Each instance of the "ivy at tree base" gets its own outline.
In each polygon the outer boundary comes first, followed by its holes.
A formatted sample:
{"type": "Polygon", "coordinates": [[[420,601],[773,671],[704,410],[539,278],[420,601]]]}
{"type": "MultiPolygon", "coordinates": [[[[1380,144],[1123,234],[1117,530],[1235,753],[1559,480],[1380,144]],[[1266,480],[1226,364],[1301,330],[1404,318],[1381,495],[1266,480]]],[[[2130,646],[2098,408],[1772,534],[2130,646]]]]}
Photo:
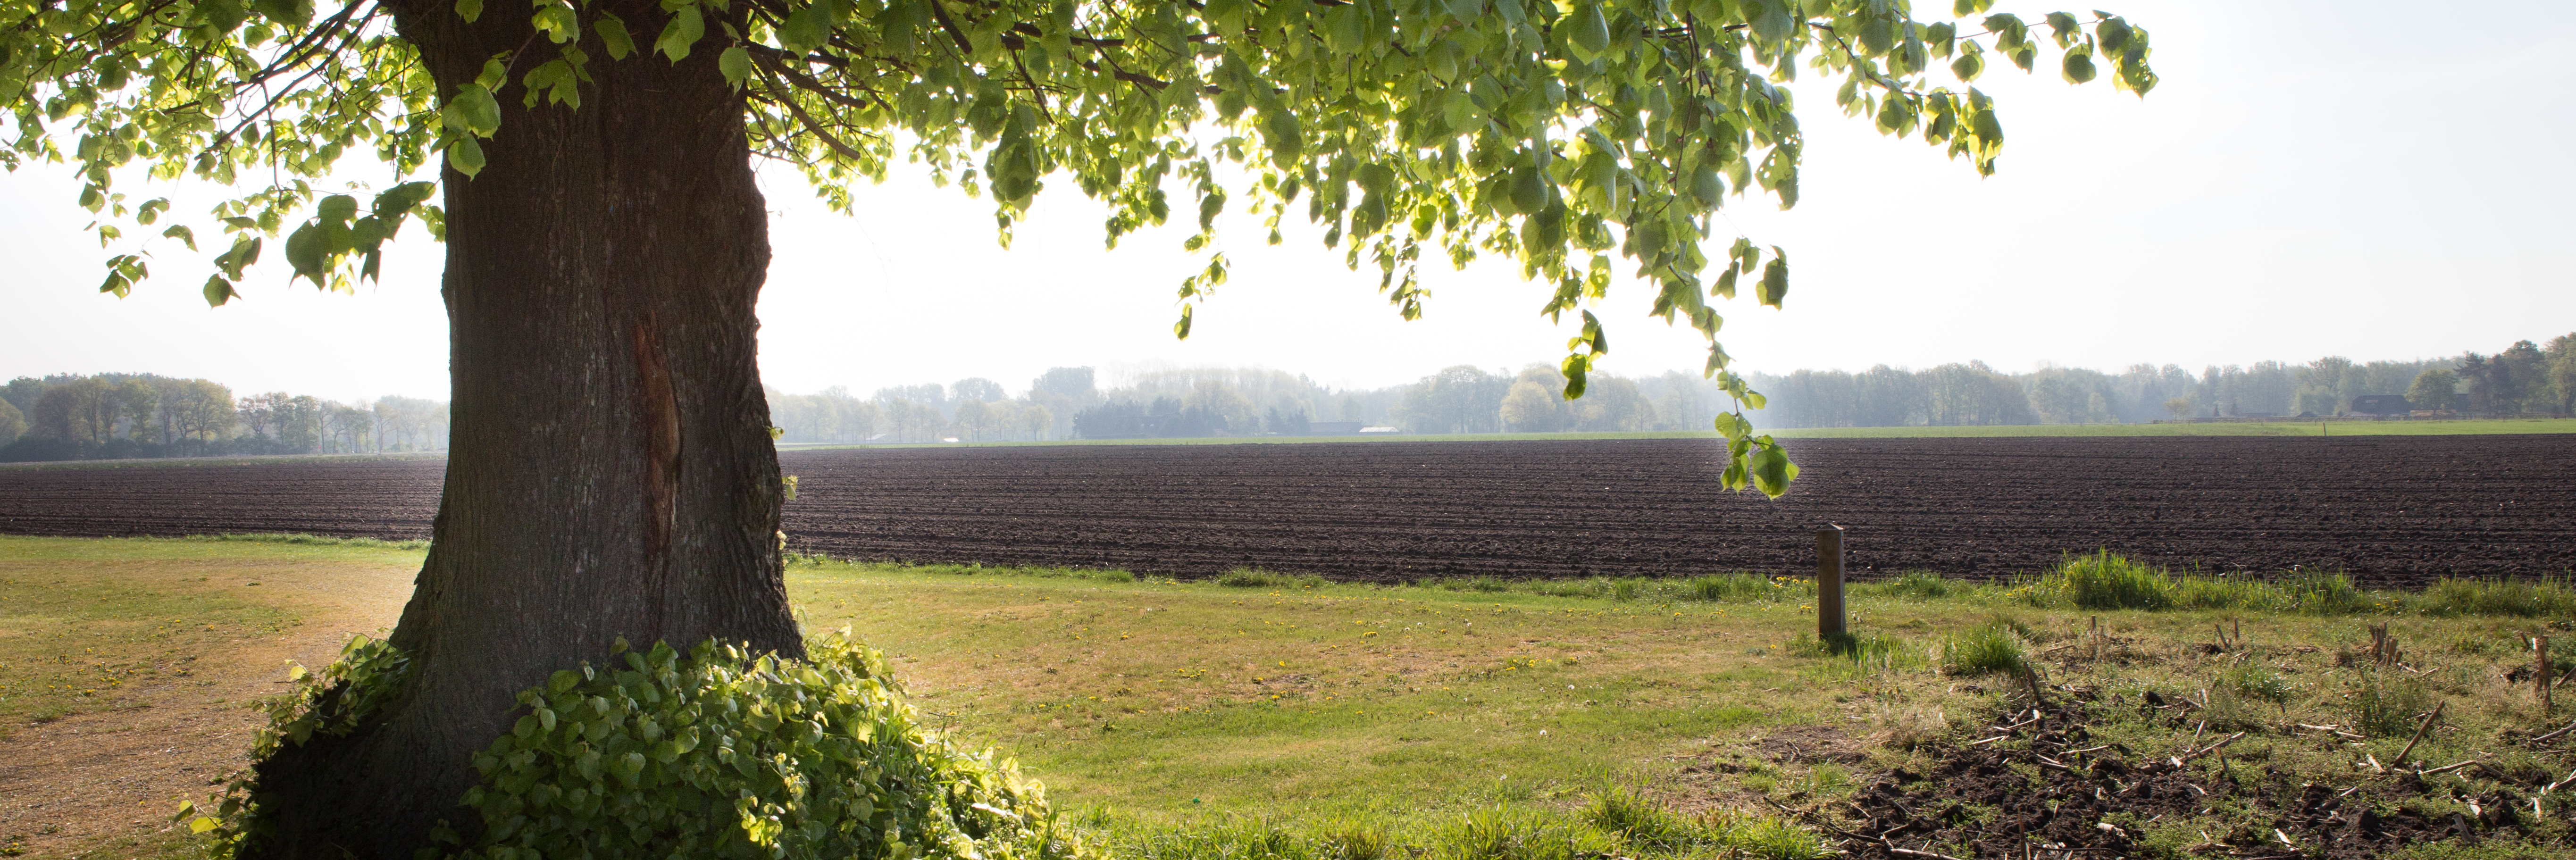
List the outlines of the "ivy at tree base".
{"type": "MultiPolygon", "coordinates": [[[[424,834],[422,858],[654,857],[1074,860],[1096,856],[1073,829],[1057,826],[1040,785],[1021,776],[1013,763],[959,748],[951,739],[923,726],[878,652],[851,640],[846,630],[809,640],[804,661],[709,641],[684,654],[663,642],[644,652],[619,648],[607,665],[557,671],[544,685],[520,693],[516,726],[473,760],[482,781],[460,800],[459,825],[424,834]]],[[[264,758],[319,733],[345,735],[402,685],[407,657],[379,640],[354,639],[343,658],[279,702],[258,750],[264,758]]],[[[264,791],[246,775],[212,814],[183,806],[179,818],[210,840],[215,856],[256,855],[264,791]]]]}

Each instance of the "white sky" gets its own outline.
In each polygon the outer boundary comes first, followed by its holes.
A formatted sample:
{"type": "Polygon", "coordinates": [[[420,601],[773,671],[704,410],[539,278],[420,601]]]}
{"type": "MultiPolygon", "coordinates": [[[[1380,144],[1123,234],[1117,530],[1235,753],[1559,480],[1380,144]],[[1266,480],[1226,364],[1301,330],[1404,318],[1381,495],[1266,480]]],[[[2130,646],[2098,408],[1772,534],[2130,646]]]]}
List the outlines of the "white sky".
{"type": "MultiPolygon", "coordinates": [[[[2153,31],[2162,85],[2143,102],[2100,82],[2080,88],[2003,67],[1980,83],[2001,100],[2008,142],[1999,174],[1987,180],[1917,141],[1891,141],[1837,112],[1824,85],[1798,85],[1808,139],[1802,205],[1786,214],[1753,197],[1731,203],[1722,226],[1789,249],[1795,274],[1786,312],[1725,305],[1727,348],[1749,369],[1915,367],[1978,358],[2009,370],[2049,363],[2110,369],[2141,361],[2199,366],[2339,354],[2362,360],[2483,352],[2576,329],[2576,270],[2564,262],[2576,235],[2576,3],[2487,2],[2456,26],[2435,26],[2425,4],[2122,0],[2116,10],[2153,31]]],[[[1271,249],[1249,218],[1229,234],[1233,276],[1183,343],[1172,339],[1174,285],[1200,264],[1177,249],[1183,230],[1132,235],[1114,252],[1101,249],[1101,210],[1058,181],[1006,252],[995,244],[989,204],[904,177],[862,192],[867,211],[852,219],[825,212],[786,170],[768,173],[776,258],[761,306],[763,376],[790,392],[989,377],[1016,391],[1048,366],[1258,365],[1305,373],[1326,384],[1380,387],[1464,362],[1493,367],[1556,360],[1569,333],[1534,315],[1548,290],[1519,280],[1511,261],[1424,269],[1434,295],[1423,320],[1404,324],[1375,292],[1375,272],[1350,273],[1309,228],[1271,249]]],[[[0,180],[0,378],[60,372],[142,371],[211,378],[243,391],[285,390],[331,397],[446,396],[446,325],[435,287],[440,249],[414,228],[389,256],[385,283],[349,298],[286,284],[282,265],[253,276],[246,301],[211,310],[197,297],[210,257],[161,242],[153,279],[125,301],[94,293],[104,259],[63,171],[28,168],[0,180]]],[[[1610,372],[1639,375],[1700,366],[1697,335],[1645,317],[1646,289],[1626,283],[1600,314],[1613,326],[1610,372]]]]}

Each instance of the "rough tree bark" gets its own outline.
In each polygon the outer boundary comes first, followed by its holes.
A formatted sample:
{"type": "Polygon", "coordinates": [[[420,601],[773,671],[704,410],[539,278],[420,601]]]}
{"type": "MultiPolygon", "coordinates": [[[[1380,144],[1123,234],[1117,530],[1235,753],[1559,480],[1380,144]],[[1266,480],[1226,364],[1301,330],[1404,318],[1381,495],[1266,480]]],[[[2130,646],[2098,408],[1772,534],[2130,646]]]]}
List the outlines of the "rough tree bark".
{"type": "MultiPolygon", "coordinates": [[[[782,493],[755,356],[754,304],[769,260],[765,210],[749,164],[742,97],[725,84],[709,45],[677,65],[651,54],[614,62],[596,44],[580,108],[522,108],[517,85],[501,93],[505,117],[478,178],[446,174],[447,260],[442,289],[451,318],[454,436],[432,548],[391,641],[414,659],[401,697],[348,738],[318,737],[258,765],[275,828],[248,847],[254,856],[408,859],[442,818],[469,833],[477,822],[457,803],[476,778],[469,759],[510,727],[518,693],[556,670],[605,661],[616,638],[685,647],[713,637],[801,657],[801,643],[787,604],[777,541],[782,493]]],[[[526,13],[495,8],[469,24],[443,0],[417,0],[396,13],[398,32],[416,46],[444,96],[475,77],[488,59],[529,45],[526,13]]],[[[646,1],[612,9],[654,33],[664,15],[646,1]]],[[[539,38],[512,69],[514,81],[553,51],[539,38]]]]}

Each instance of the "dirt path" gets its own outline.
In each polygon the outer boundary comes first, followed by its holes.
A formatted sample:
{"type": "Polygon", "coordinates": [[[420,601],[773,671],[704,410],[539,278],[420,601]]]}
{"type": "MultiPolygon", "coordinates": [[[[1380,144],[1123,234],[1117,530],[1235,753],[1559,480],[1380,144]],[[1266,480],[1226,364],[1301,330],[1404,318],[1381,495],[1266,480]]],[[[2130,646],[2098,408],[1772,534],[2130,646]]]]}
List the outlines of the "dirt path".
{"type": "MultiPolygon", "coordinates": [[[[200,797],[242,765],[262,716],[248,702],[283,691],[289,659],[317,668],[330,662],[351,633],[376,631],[392,623],[412,585],[417,562],[402,553],[297,552],[303,548],[269,547],[242,553],[238,544],[225,547],[246,558],[178,557],[106,562],[13,559],[0,554],[0,577],[67,576],[95,585],[181,595],[219,593],[284,608],[300,622],[275,630],[203,641],[201,657],[120,689],[108,709],[9,727],[0,775],[0,846],[15,844],[29,856],[131,857],[155,855],[170,844],[168,817],[181,800],[200,797]]],[[[0,615],[0,635],[27,634],[25,617],[0,615]]]]}

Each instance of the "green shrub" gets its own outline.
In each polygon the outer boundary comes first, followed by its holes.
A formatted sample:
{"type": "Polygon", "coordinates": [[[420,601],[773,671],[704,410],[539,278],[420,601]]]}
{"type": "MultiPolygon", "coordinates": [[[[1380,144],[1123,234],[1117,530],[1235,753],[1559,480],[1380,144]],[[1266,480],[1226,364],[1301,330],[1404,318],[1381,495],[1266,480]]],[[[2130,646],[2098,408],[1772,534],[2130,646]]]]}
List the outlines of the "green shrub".
{"type": "Polygon", "coordinates": [[[1943,671],[1949,675],[1970,676],[1998,673],[2019,675],[2029,670],[2029,644],[2009,621],[1997,620],[1951,637],[1943,644],[1943,671]]]}
{"type": "MultiPolygon", "coordinates": [[[[1091,856],[1069,828],[1058,828],[1038,786],[989,753],[967,753],[921,723],[877,652],[851,641],[845,632],[808,641],[808,660],[796,661],[706,642],[685,655],[663,643],[644,653],[620,649],[613,664],[556,672],[545,684],[520,694],[521,716],[512,730],[474,758],[482,782],[464,798],[483,825],[471,846],[444,830],[435,836],[460,857],[501,859],[554,857],[835,858],[1037,860],[1091,856]]],[[[291,741],[299,725],[319,732],[355,720],[356,706],[399,684],[369,682],[349,669],[324,673],[349,681],[319,706],[279,713],[279,734],[291,741]]],[[[383,671],[392,649],[354,646],[347,663],[374,669],[378,679],[398,679],[399,671],[383,671]]],[[[195,829],[242,831],[218,821],[195,829]]]]}

